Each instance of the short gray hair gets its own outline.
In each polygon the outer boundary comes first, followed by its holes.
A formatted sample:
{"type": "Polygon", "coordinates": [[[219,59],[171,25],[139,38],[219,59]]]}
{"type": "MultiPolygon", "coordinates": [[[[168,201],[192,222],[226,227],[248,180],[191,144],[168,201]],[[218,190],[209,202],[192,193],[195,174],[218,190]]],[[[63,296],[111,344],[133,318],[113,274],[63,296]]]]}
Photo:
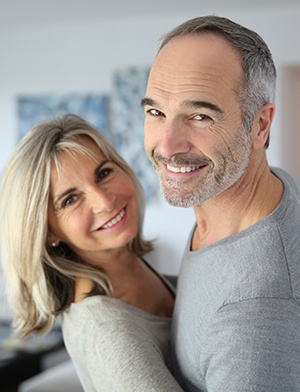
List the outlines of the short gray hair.
{"type": "MultiPolygon", "coordinates": [[[[276,86],[276,68],[270,51],[264,40],[255,32],[226,18],[212,15],[197,17],[187,21],[178,26],[162,37],[162,40],[158,52],[172,40],[179,37],[191,35],[196,35],[204,33],[212,33],[223,37],[236,49],[240,56],[243,70],[243,81],[238,96],[240,102],[242,107],[244,128],[250,132],[253,120],[256,113],[260,108],[266,104],[275,102],[276,86]]],[[[269,136],[264,146],[267,148],[269,144],[269,136]]]]}

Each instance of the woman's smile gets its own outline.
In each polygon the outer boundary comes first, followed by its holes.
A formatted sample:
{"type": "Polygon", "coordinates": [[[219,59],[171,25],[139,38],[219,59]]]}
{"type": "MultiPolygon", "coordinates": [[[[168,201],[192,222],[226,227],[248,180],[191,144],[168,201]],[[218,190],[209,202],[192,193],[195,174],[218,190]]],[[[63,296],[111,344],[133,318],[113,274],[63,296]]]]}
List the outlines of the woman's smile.
{"type": "Polygon", "coordinates": [[[125,223],[126,219],[126,210],[124,207],[117,215],[99,228],[98,230],[109,230],[107,229],[114,230],[120,228],[125,223]]]}

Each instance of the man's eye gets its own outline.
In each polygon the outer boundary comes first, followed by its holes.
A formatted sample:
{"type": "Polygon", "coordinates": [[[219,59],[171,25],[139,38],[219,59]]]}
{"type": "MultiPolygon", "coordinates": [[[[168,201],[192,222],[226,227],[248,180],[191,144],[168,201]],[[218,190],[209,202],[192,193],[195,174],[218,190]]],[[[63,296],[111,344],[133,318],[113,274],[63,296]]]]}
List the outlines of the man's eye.
{"type": "Polygon", "coordinates": [[[198,115],[194,116],[194,119],[198,121],[208,120],[211,118],[206,115],[202,114],[196,114],[198,115]]]}
{"type": "Polygon", "coordinates": [[[97,175],[97,179],[99,182],[103,180],[111,174],[113,170],[112,168],[105,168],[101,170],[100,170],[97,175]]]}
{"type": "Polygon", "coordinates": [[[162,115],[162,112],[158,111],[160,110],[155,109],[151,109],[147,111],[149,112],[147,113],[149,113],[153,116],[158,116],[162,115]]]}

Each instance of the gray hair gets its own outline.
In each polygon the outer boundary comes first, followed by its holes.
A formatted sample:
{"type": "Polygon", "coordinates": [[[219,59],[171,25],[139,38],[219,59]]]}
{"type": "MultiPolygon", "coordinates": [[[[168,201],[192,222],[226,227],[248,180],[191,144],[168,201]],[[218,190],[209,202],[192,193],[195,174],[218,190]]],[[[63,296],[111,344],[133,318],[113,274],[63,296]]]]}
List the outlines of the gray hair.
{"type": "Polygon", "coordinates": [[[2,259],[7,285],[7,290],[10,303],[15,312],[15,326],[21,335],[25,336],[32,332],[46,333],[52,328],[56,317],[68,307],[74,299],[76,277],[86,277],[93,281],[94,287],[90,294],[111,295],[111,285],[107,276],[100,271],[95,269],[77,256],[62,242],[56,248],[47,243],[48,231],[48,210],[51,164],[58,164],[57,156],[63,151],[71,153],[75,151],[92,156],[92,152],[82,140],[91,139],[106,157],[122,169],[131,178],[137,193],[139,208],[139,225],[137,235],[128,248],[140,256],[153,249],[152,242],[143,240],[142,233],[145,205],[143,189],[135,173],[97,129],[78,116],[69,114],[34,126],[20,141],[7,164],[3,173],[1,185],[1,216],[0,221],[2,248],[2,259]]]}
{"type": "MultiPolygon", "coordinates": [[[[250,132],[255,114],[260,108],[266,104],[275,102],[276,82],[276,68],[270,51],[264,40],[255,32],[226,18],[210,15],[208,16],[198,17],[187,21],[173,29],[163,37],[158,52],[172,40],[179,37],[191,35],[196,35],[204,33],[212,33],[223,37],[236,49],[240,56],[243,70],[243,80],[242,85],[238,93],[238,97],[242,107],[244,128],[250,132]]],[[[269,145],[269,136],[265,144],[266,149],[269,145]]]]}

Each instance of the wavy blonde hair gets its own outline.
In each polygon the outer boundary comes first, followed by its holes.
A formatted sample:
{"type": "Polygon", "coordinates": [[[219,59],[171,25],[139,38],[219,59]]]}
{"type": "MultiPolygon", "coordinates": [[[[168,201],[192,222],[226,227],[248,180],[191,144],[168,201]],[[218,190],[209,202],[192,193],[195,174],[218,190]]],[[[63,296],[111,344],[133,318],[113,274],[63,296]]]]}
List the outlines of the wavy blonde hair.
{"type": "Polygon", "coordinates": [[[92,155],[83,139],[92,140],[99,148],[107,159],[111,160],[129,176],[133,183],[137,193],[139,208],[138,236],[128,245],[131,251],[141,256],[153,249],[152,243],[143,239],[142,233],[145,205],[143,188],[134,172],[98,130],[79,116],[69,114],[34,126],[19,143],[8,162],[2,175],[1,190],[1,215],[0,220],[2,259],[9,301],[15,313],[14,325],[19,335],[26,336],[33,332],[46,333],[53,327],[57,315],[69,307],[74,298],[76,277],[85,277],[91,279],[94,285],[89,295],[111,295],[111,287],[108,277],[100,271],[93,268],[75,254],[63,243],[54,248],[47,243],[48,227],[48,207],[51,165],[53,162],[57,165],[58,154],[63,151],[78,151],[84,154],[92,155]]]}

